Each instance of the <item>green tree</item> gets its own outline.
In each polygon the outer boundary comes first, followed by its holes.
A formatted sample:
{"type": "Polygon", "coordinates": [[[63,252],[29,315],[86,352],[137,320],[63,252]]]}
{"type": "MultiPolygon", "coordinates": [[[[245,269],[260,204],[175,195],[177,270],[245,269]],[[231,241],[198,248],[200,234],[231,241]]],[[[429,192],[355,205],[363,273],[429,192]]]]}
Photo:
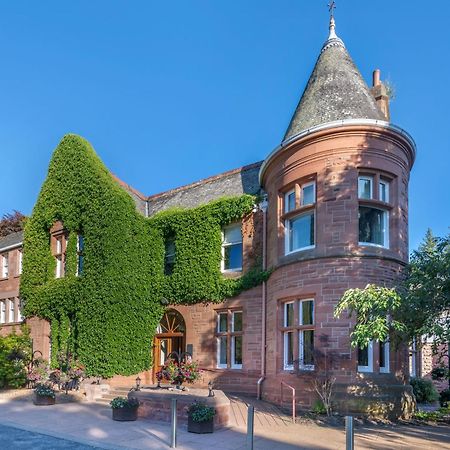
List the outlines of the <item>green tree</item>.
{"type": "Polygon", "coordinates": [[[366,346],[371,339],[382,341],[388,338],[394,341],[411,341],[414,337],[421,336],[433,337],[435,348],[450,341],[450,234],[443,238],[434,237],[429,229],[424,240],[417,250],[412,253],[410,262],[406,268],[404,279],[399,281],[398,285],[391,288],[369,285],[363,289],[351,289],[346,291],[335,308],[335,316],[340,317],[346,310],[350,316],[356,313],[356,324],[351,335],[351,342],[353,346],[366,346]]]}

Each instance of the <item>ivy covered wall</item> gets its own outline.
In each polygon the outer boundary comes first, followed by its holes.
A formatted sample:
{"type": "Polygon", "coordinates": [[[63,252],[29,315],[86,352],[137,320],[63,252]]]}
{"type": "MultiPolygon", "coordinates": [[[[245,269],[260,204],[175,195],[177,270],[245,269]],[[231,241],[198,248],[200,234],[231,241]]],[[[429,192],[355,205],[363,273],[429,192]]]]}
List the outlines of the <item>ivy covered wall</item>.
{"type": "Polygon", "coordinates": [[[220,272],[222,226],[241,219],[252,211],[256,199],[248,195],[232,198],[225,198],[194,209],[165,211],[147,219],[138,213],[132,199],[115,181],[87,141],[77,135],[66,135],[53,153],[48,172],[32,214],[25,226],[23,271],[20,290],[26,316],[37,316],[51,321],[53,358],[60,351],[72,351],[86,366],[89,374],[107,377],[117,374],[131,375],[151,367],[151,347],[155,331],[164,311],[163,298],[171,304],[189,304],[201,302],[220,302],[262,282],[269,275],[257,266],[238,279],[225,279],[220,272]],[[61,221],[68,233],[66,260],[66,276],[55,279],[55,258],[51,255],[50,230],[56,221],[61,221]],[[176,257],[172,275],[164,275],[165,240],[170,237],[175,237],[176,257]],[[76,276],[77,259],[76,239],[78,232],[84,236],[84,268],[81,276],[76,276]]]}

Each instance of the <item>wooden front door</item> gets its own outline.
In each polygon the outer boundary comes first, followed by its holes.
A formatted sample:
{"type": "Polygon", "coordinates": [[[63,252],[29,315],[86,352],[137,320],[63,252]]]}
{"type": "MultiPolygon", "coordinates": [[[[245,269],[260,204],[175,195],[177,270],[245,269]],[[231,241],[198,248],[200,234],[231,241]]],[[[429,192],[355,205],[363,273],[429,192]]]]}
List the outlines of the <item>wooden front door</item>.
{"type": "Polygon", "coordinates": [[[185,351],[185,326],[184,319],[178,311],[172,310],[168,310],[164,315],[159,325],[154,339],[153,372],[154,382],[156,379],[155,374],[160,370],[171,353],[175,352],[179,355],[185,351]]]}

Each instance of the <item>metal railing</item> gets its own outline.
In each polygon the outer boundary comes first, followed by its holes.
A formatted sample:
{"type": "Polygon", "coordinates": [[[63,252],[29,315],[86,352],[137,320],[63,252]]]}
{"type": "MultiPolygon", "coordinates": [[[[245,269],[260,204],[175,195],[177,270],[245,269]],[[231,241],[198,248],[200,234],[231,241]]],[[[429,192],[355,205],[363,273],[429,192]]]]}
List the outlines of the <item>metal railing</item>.
{"type": "Polygon", "coordinates": [[[283,381],[281,381],[281,385],[280,389],[281,393],[281,407],[283,407],[283,386],[285,386],[288,388],[292,390],[292,420],[294,424],[296,421],[296,392],[295,388],[283,381]]]}

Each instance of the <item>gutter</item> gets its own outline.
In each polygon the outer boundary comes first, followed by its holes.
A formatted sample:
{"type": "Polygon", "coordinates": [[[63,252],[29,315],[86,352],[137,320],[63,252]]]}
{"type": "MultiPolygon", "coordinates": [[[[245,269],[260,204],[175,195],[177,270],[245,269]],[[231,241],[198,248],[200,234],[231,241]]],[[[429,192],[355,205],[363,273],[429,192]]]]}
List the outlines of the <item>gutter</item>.
{"type": "Polygon", "coordinates": [[[15,248],[23,246],[23,242],[19,242],[6,247],[0,248],[0,252],[2,252],[14,249],[15,248]]]}
{"type": "MultiPolygon", "coordinates": [[[[257,382],[257,399],[260,400],[261,398],[261,392],[262,384],[266,377],[265,375],[266,361],[266,281],[263,281],[262,286],[262,315],[261,322],[262,326],[261,341],[261,370],[260,377],[257,382]]],[[[263,214],[263,234],[262,267],[263,270],[266,270],[267,266],[266,262],[266,258],[267,220],[267,210],[268,204],[267,199],[267,195],[265,195],[263,200],[259,206],[263,214]]]]}
{"type": "Polygon", "coordinates": [[[343,127],[351,125],[373,126],[377,126],[396,133],[402,136],[407,141],[411,148],[413,153],[412,158],[412,162],[414,162],[417,148],[414,140],[410,134],[400,127],[383,120],[367,119],[345,119],[343,120],[333,121],[306,129],[284,141],[269,154],[262,164],[259,173],[259,181],[262,186],[262,178],[266,168],[273,158],[281,151],[290,144],[305,137],[317,132],[333,128],[343,127]]]}

